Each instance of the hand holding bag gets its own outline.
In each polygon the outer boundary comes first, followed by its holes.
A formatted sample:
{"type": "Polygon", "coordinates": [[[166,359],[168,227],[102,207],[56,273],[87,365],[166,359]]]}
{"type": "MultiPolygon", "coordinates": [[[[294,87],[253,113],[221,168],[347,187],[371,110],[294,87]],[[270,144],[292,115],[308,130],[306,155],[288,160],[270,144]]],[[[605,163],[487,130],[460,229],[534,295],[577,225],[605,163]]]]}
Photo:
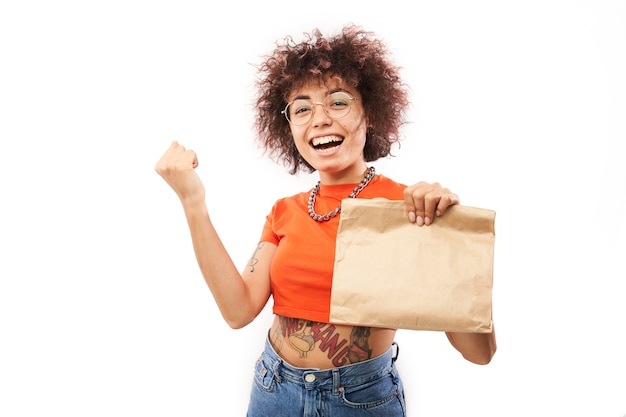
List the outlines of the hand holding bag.
{"type": "Polygon", "coordinates": [[[419,226],[407,220],[404,201],[380,199],[344,199],[342,203],[341,215],[337,238],[330,313],[330,323],[377,327],[478,333],[491,332],[493,270],[495,235],[495,211],[459,205],[451,206],[429,226],[419,226]]]}

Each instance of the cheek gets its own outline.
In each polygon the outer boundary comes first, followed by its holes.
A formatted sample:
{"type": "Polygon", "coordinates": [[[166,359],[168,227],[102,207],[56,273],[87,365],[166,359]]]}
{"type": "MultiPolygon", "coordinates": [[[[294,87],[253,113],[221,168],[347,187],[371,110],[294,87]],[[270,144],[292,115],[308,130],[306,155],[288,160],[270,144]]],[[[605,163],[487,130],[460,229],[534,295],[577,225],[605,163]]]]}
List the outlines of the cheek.
{"type": "Polygon", "coordinates": [[[292,140],[298,150],[298,151],[302,152],[303,148],[307,146],[309,144],[305,143],[304,136],[304,132],[301,128],[300,130],[296,128],[296,129],[291,128],[291,132],[292,140]]]}
{"type": "Polygon", "coordinates": [[[367,125],[364,119],[359,120],[361,121],[355,121],[354,125],[352,126],[351,133],[354,139],[353,143],[365,146],[364,145],[366,140],[367,125]]]}
{"type": "Polygon", "coordinates": [[[302,136],[302,135],[301,131],[300,133],[297,127],[295,129],[293,126],[289,125],[289,129],[293,140],[296,142],[298,141],[298,138],[302,136]]]}

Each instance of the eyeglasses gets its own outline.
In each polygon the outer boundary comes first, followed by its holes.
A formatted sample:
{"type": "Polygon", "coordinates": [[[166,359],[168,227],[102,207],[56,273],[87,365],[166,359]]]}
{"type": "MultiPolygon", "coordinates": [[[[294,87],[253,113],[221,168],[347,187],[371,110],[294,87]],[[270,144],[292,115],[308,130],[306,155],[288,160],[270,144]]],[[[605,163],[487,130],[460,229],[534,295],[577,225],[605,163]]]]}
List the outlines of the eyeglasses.
{"type": "Polygon", "coordinates": [[[349,114],[352,106],[352,102],[357,99],[344,92],[339,91],[331,94],[325,98],[324,102],[319,102],[315,103],[305,99],[297,99],[288,104],[281,113],[285,115],[286,119],[292,124],[297,126],[306,124],[310,121],[315,111],[315,105],[321,105],[325,113],[332,119],[339,119],[344,117],[349,114]]]}

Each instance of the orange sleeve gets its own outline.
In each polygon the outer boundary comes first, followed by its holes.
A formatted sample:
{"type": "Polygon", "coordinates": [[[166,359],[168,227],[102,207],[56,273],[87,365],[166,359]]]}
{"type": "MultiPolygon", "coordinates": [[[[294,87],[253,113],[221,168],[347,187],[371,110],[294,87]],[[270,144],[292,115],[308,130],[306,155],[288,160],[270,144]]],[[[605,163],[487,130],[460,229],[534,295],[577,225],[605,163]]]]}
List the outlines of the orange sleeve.
{"type": "Polygon", "coordinates": [[[274,206],[271,211],[266,217],[266,220],[261,233],[260,241],[265,242],[274,243],[272,244],[278,245],[280,240],[277,235],[273,231],[272,226],[275,214],[276,207],[274,206]]]}

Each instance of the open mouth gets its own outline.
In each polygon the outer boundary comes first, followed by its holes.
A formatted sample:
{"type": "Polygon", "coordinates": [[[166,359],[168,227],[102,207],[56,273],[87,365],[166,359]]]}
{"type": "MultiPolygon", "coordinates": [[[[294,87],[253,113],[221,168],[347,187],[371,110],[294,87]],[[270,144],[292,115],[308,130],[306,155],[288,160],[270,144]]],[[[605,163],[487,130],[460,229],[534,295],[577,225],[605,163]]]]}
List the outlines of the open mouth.
{"type": "Polygon", "coordinates": [[[338,146],[343,143],[343,138],[339,136],[333,136],[327,136],[314,138],[310,143],[313,148],[317,150],[323,150],[333,148],[338,146]]]}

